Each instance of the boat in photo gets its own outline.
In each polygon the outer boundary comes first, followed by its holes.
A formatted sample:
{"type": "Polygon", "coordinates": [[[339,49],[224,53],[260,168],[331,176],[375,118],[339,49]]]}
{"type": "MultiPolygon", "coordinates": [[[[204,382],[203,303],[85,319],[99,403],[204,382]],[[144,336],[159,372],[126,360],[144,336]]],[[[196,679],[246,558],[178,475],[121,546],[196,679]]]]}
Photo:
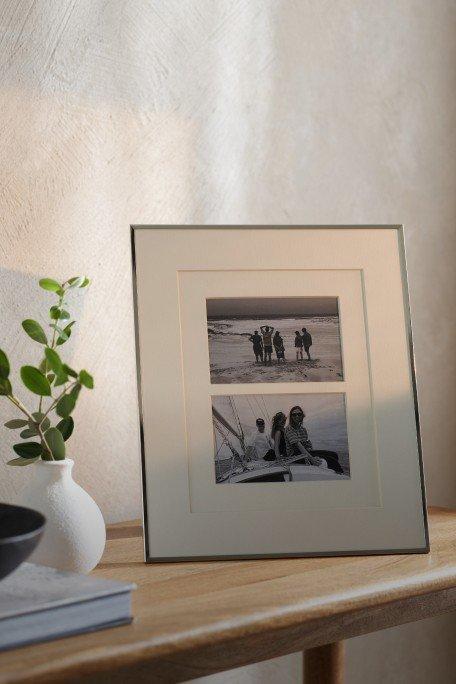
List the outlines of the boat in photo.
{"type": "MultiPolygon", "coordinates": [[[[280,462],[256,458],[251,449],[246,443],[246,431],[255,429],[242,423],[240,419],[235,396],[219,396],[215,398],[217,402],[217,408],[212,404],[212,411],[215,451],[216,483],[254,483],[308,481],[348,480],[350,476],[335,473],[326,466],[305,465],[304,461],[306,456],[300,455],[284,459],[280,462]]],[[[254,424],[256,416],[260,413],[271,422],[263,397],[254,397],[256,404],[251,406],[254,424]]],[[[251,398],[243,396],[244,401],[247,400],[250,405],[251,398]]]]}

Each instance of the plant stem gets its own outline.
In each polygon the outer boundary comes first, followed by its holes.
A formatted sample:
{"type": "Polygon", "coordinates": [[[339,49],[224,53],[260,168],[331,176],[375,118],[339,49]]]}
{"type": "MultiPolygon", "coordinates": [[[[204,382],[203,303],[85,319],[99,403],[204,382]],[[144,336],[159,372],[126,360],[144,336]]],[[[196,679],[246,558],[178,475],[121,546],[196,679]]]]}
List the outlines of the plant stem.
{"type": "MultiPolygon", "coordinates": [[[[53,332],[51,344],[51,349],[55,349],[56,336],[56,332],[55,328],[53,328],[53,332]]],[[[65,293],[59,297],[59,301],[58,306],[59,309],[63,307],[63,301],[65,293]]],[[[39,400],[39,405],[38,410],[40,414],[42,411],[42,407],[43,397],[41,396],[39,400]]],[[[48,370],[47,365],[47,359],[45,362],[45,374],[46,376],[48,370]]]]}
{"type": "Polygon", "coordinates": [[[36,425],[40,438],[46,450],[47,454],[45,454],[51,458],[43,458],[43,460],[54,460],[51,449],[50,449],[43,432],[41,426],[42,421],[38,424],[33,417],[29,412],[17,398],[12,395],[7,395],[7,398],[21,411],[25,414],[32,423],[36,425]]]}
{"type": "Polygon", "coordinates": [[[58,402],[66,393],[68,391],[74,386],[77,384],[77,380],[75,380],[66,387],[65,388],[63,392],[56,398],[43,415],[41,422],[40,420],[40,425],[51,411],[54,409],[58,402]]]}
{"type": "Polygon", "coordinates": [[[33,416],[32,416],[18,399],[12,395],[7,395],[7,398],[20,410],[33,422],[34,422],[33,416]]]}

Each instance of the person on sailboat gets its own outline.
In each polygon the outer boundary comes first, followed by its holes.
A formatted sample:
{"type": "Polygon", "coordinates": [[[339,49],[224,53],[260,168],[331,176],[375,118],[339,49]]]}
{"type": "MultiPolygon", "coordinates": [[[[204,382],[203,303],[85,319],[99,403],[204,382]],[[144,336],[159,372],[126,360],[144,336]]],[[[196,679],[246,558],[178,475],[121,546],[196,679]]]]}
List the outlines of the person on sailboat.
{"type": "Polygon", "coordinates": [[[295,331],[295,340],[294,345],[296,349],[296,360],[299,361],[299,359],[303,360],[303,339],[299,331],[295,331]]]}
{"type": "Polygon", "coordinates": [[[303,346],[306,353],[308,357],[308,360],[311,360],[310,352],[310,348],[312,345],[312,337],[310,333],[308,332],[306,328],[302,328],[302,334],[303,346]]]}
{"type": "Polygon", "coordinates": [[[275,328],[265,325],[260,327],[261,333],[262,333],[264,353],[264,361],[265,365],[269,360],[270,365],[272,362],[272,353],[273,349],[272,342],[272,336],[275,328]]]}
{"type": "Polygon", "coordinates": [[[343,474],[343,470],[339,462],[339,458],[336,452],[325,450],[314,450],[306,428],[302,425],[305,415],[303,409],[299,406],[295,406],[291,408],[289,416],[289,423],[285,429],[285,440],[287,453],[287,457],[302,454],[307,465],[316,465],[322,467],[327,467],[339,474],[343,474]]]}
{"type": "Polygon", "coordinates": [[[275,458],[279,463],[287,457],[287,452],[285,438],[286,415],[280,411],[274,415],[272,420],[271,437],[273,441],[275,458]]]}
{"type": "Polygon", "coordinates": [[[256,363],[263,362],[263,343],[261,335],[255,330],[253,335],[250,335],[249,339],[253,344],[253,351],[256,359],[256,363]]]}
{"type": "Polygon", "coordinates": [[[272,460],[271,457],[275,459],[273,442],[271,438],[265,431],[265,421],[261,418],[256,418],[256,429],[249,438],[247,446],[253,448],[255,457],[258,461],[258,459],[272,460]]]}
{"type": "Polygon", "coordinates": [[[273,343],[274,349],[276,353],[278,364],[282,359],[285,364],[285,354],[284,343],[279,331],[276,331],[273,338],[273,343]]]}

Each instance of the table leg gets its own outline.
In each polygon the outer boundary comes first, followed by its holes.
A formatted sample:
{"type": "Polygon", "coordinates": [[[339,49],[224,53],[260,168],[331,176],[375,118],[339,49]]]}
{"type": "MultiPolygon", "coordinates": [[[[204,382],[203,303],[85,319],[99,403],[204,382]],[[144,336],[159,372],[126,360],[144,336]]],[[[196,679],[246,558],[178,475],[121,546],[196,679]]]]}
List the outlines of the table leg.
{"type": "Polygon", "coordinates": [[[304,652],[304,680],[305,684],[343,684],[344,678],[344,642],[340,641],[309,649],[304,652]]]}

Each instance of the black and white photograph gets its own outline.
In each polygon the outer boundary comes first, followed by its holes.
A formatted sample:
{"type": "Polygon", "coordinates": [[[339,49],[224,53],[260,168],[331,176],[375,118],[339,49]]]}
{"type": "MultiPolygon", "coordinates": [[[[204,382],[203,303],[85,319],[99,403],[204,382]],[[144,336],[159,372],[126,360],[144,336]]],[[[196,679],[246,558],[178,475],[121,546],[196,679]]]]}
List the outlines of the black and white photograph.
{"type": "Polygon", "coordinates": [[[312,394],[212,396],[212,413],[214,440],[215,480],[219,483],[299,482],[326,480],[346,480],[350,478],[350,468],[345,403],[345,395],[341,393],[312,394]]]}
{"type": "Polygon", "coordinates": [[[343,375],[338,302],[337,297],[250,297],[246,298],[215,298],[206,300],[210,371],[211,384],[219,384],[274,382],[314,382],[343,381],[343,375]]]}

